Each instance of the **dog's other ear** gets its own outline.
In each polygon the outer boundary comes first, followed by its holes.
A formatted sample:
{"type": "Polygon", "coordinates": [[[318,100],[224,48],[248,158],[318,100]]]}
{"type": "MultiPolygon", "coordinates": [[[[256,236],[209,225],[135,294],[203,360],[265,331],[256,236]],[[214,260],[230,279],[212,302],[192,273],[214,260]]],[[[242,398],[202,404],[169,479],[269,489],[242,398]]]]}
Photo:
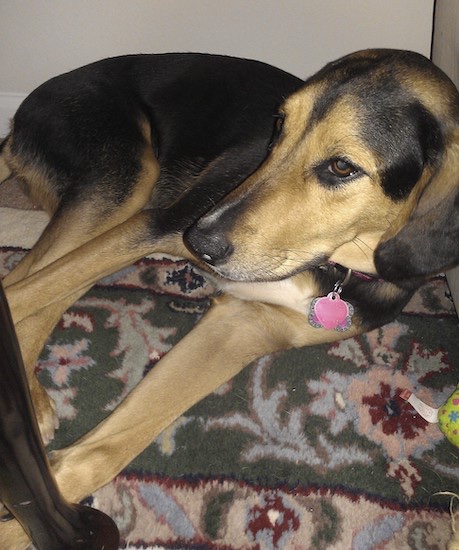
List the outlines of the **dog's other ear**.
{"type": "Polygon", "coordinates": [[[425,174],[414,190],[398,221],[382,238],[375,252],[375,264],[379,274],[388,281],[403,282],[412,279],[422,279],[440,272],[459,264],[459,129],[457,125],[445,138],[445,150],[437,168],[433,167],[425,174]]]}

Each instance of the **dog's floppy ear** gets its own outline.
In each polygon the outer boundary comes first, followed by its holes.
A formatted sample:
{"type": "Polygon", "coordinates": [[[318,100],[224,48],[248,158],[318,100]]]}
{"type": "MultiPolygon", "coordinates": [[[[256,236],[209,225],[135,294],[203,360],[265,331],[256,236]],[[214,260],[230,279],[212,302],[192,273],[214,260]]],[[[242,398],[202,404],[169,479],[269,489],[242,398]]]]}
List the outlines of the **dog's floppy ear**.
{"type": "Polygon", "coordinates": [[[424,278],[440,272],[459,264],[459,127],[457,126],[444,137],[445,149],[438,166],[427,169],[408,201],[405,210],[401,215],[398,222],[383,236],[375,252],[375,264],[379,273],[384,279],[395,282],[402,282],[411,279],[424,278]]]}

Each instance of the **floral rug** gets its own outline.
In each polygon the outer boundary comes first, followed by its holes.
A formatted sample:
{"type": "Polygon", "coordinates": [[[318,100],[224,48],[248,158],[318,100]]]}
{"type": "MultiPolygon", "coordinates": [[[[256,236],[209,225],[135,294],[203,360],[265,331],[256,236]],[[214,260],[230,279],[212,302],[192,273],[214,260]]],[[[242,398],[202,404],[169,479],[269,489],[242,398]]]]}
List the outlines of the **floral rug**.
{"type": "MultiPolygon", "coordinates": [[[[459,493],[459,450],[447,441],[436,424],[428,424],[398,394],[407,388],[433,407],[442,405],[458,384],[459,348],[459,325],[445,280],[439,276],[420,290],[397,321],[366,335],[336,343],[262,357],[175,422],[112,482],[86,500],[112,516],[121,531],[122,548],[143,549],[366,549],[444,549],[451,536],[450,498],[440,492],[459,493]]],[[[53,446],[62,447],[82,435],[113,409],[169,349],[196,323],[209,304],[213,288],[186,262],[152,257],[102,281],[63,316],[37,364],[41,379],[57,403],[61,423],[53,446]]],[[[21,248],[4,247],[0,249],[0,277],[10,270],[25,252],[21,248]]]]}

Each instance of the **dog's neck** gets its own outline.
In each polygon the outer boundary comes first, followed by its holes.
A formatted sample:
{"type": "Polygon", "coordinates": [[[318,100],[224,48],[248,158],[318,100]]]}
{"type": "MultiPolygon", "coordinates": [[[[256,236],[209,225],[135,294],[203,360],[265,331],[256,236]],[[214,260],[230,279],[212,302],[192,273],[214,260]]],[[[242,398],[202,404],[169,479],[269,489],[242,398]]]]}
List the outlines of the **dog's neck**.
{"type": "Polygon", "coordinates": [[[384,280],[377,275],[372,274],[348,268],[338,263],[330,261],[320,268],[327,269],[332,268],[338,272],[336,276],[341,276],[342,283],[343,287],[348,281],[351,277],[355,277],[363,281],[374,282],[384,282],[384,280]]]}

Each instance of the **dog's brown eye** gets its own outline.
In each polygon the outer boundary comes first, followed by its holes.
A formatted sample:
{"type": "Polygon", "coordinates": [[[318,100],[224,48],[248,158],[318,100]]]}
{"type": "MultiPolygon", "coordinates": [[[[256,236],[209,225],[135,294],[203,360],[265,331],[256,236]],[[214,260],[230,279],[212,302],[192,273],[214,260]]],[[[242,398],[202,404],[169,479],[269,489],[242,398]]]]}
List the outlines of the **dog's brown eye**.
{"type": "Polygon", "coordinates": [[[342,159],[335,159],[330,162],[329,167],[329,171],[335,175],[340,178],[345,178],[354,175],[358,172],[358,169],[346,161],[342,159]]]}

